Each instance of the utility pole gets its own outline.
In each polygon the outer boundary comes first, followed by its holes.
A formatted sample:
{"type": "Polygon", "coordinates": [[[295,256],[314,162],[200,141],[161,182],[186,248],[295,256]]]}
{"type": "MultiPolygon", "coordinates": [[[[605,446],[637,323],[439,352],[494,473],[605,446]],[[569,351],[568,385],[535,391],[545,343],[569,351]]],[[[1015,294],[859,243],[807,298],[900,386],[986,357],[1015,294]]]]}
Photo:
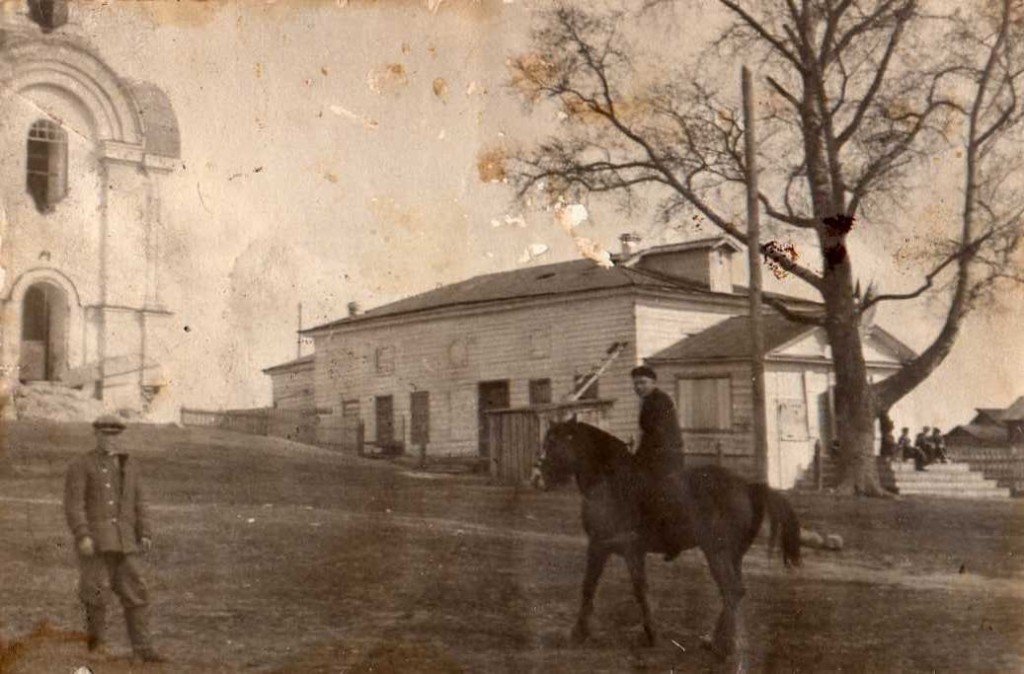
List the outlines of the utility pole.
{"type": "Polygon", "coordinates": [[[749,305],[750,315],[752,382],[753,386],[753,416],[755,476],[758,481],[767,481],[767,465],[768,451],[767,447],[763,325],[762,316],[762,287],[760,239],[760,215],[754,105],[750,71],[744,66],[742,70],[742,86],[747,196],[747,222],[749,281],[749,305]]]}

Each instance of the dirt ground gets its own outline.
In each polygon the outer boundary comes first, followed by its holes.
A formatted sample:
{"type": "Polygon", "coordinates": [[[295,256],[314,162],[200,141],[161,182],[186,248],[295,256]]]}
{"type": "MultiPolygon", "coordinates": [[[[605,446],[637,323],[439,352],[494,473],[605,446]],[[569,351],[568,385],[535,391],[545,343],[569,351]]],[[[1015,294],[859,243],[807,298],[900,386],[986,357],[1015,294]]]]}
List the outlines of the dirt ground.
{"type": "Polygon", "coordinates": [[[841,553],[805,550],[805,566],[789,572],[758,543],[745,560],[744,642],[737,658],[720,664],[697,646],[720,608],[714,586],[700,553],[686,552],[672,565],[650,556],[650,582],[659,646],[641,647],[639,619],[622,561],[610,565],[598,594],[591,642],[575,647],[567,639],[577,606],[584,550],[576,491],[541,493],[490,486],[481,479],[435,475],[274,440],[192,429],[132,429],[125,435],[147,478],[154,507],[157,546],[144,563],[154,600],[154,628],[159,646],[174,662],[164,666],[132,665],[119,611],[113,611],[111,657],[87,656],[75,596],[76,571],[60,505],[64,467],[72,455],[92,445],[90,428],[17,423],[10,430],[8,451],[0,470],[0,672],[69,672],[84,664],[99,672],[630,672],[1024,672],[1024,502],[991,503],[920,499],[886,501],[790,494],[805,527],[842,535],[847,545],[841,553]]]}

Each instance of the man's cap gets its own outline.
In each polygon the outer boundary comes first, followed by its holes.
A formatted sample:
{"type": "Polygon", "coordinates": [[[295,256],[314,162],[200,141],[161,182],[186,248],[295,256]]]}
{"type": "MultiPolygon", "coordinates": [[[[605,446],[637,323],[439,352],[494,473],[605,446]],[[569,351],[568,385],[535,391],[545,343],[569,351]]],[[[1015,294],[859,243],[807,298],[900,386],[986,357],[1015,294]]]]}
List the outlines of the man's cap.
{"type": "Polygon", "coordinates": [[[125,422],[119,417],[115,415],[104,415],[97,418],[93,423],[93,428],[97,431],[108,434],[118,434],[125,430],[126,426],[125,422]]]}
{"type": "Polygon", "coordinates": [[[653,369],[647,366],[637,366],[631,370],[631,377],[635,378],[638,377],[646,377],[657,381],[657,374],[653,369]]]}

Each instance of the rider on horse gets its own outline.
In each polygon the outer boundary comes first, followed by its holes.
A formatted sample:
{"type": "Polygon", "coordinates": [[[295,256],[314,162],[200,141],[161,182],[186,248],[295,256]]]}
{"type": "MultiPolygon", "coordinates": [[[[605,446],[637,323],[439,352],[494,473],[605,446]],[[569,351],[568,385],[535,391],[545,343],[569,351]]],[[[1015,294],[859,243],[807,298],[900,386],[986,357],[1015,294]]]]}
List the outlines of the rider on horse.
{"type": "Polygon", "coordinates": [[[665,560],[671,561],[682,550],[673,532],[677,530],[674,525],[679,509],[679,485],[669,477],[682,468],[682,439],[675,406],[671,398],[657,386],[657,374],[648,366],[638,366],[631,371],[634,390],[642,400],[639,418],[641,438],[634,457],[641,479],[637,486],[641,492],[638,509],[633,509],[630,514],[629,531],[612,539],[611,543],[624,543],[637,539],[642,521],[647,520],[665,545],[665,560]]]}

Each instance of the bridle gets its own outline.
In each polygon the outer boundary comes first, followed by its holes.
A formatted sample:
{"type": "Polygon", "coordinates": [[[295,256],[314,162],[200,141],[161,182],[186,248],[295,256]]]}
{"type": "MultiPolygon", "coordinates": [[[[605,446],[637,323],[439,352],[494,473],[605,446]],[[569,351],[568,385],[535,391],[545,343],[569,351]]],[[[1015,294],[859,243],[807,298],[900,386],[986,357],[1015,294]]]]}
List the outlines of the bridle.
{"type": "MultiPolygon", "coordinates": [[[[532,465],[530,479],[530,483],[534,488],[544,490],[548,489],[543,473],[543,466],[548,459],[546,451],[546,442],[542,442],[536,458],[532,465]]],[[[552,420],[552,424],[559,423],[565,423],[571,421],[576,421],[577,417],[575,413],[571,414],[563,414],[560,418],[552,420]]],[[[548,432],[551,431],[549,426],[548,432]]]]}

